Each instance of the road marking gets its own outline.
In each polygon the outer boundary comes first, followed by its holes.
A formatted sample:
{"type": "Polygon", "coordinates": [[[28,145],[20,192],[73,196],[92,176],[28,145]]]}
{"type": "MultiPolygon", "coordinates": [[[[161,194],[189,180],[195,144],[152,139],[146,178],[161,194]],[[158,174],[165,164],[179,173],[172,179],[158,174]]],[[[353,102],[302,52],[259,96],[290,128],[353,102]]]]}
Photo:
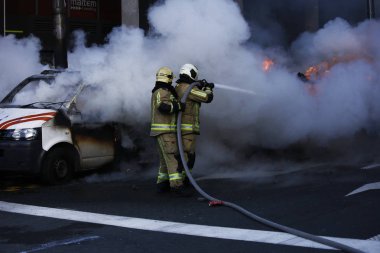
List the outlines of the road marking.
{"type": "Polygon", "coordinates": [[[369,240],[380,241],[380,234],[378,235],[377,235],[368,239],[369,240]]]}
{"type": "Polygon", "coordinates": [[[380,182],[374,182],[376,183],[372,183],[366,184],[353,191],[346,195],[346,197],[352,195],[360,193],[366,191],[372,190],[376,190],[380,189],[380,182]]]}
{"type": "Polygon", "coordinates": [[[10,186],[6,188],[2,191],[7,192],[14,192],[22,190],[21,189],[21,187],[17,186],[10,186]]]}
{"type": "Polygon", "coordinates": [[[31,184],[29,185],[18,185],[8,186],[4,188],[0,189],[0,191],[7,192],[16,192],[28,190],[33,190],[39,188],[40,186],[35,184],[31,184]]]}
{"type": "MultiPolygon", "coordinates": [[[[295,236],[287,233],[246,229],[210,226],[155,220],[93,213],[63,209],[34,206],[0,201],[0,211],[29,215],[90,223],[115,226],[119,227],[159,232],[171,233],[185,235],[235,240],[274,244],[303,247],[325,249],[332,249],[330,247],[295,236]]],[[[324,238],[342,243],[369,253],[376,253],[380,252],[380,242],[376,241],[331,237],[324,237],[324,238]]]]}
{"type": "Polygon", "coordinates": [[[380,164],[373,164],[360,168],[361,169],[366,170],[370,169],[374,169],[380,167],[380,164]]]}
{"type": "Polygon", "coordinates": [[[99,236],[86,236],[88,237],[75,238],[63,240],[49,242],[49,243],[42,244],[40,247],[29,250],[23,251],[19,253],[27,253],[39,251],[48,249],[59,246],[66,245],[74,244],[79,243],[84,241],[93,240],[100,238],[99,236]]]}

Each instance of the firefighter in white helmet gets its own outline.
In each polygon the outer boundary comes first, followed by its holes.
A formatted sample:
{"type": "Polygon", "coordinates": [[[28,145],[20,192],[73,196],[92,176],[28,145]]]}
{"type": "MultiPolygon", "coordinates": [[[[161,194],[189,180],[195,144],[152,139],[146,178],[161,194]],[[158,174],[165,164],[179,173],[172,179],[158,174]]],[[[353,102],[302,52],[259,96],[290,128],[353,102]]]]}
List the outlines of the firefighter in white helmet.
{"type": "MultiPolygon", "coordinates": [[[[183,146],[187,163],[190,170],[193,168],[195,161],[195,151],[196,135],[200,135],[200,111],[201,103],[210,103],[213,99],[213,91],[214,85],[213,83],[209,83],[204,79],[200,81],[198,79],[198,69],[192,64],[184,64],[180,69],[179,74],[179,78],[176,82],[177,84],[175,88],[180,100],[182,98],[186,91],[192,83],[197,82],[197,85],[193,87],[187,98],[185,105],[185,109],[182,114],[182,123],[181,127],[183,146]]],[[[185,185],[189,184],[189,181],[183,169],[183,177],[185,185]]]]}
{"type": "Polygon", "coordinates": [[[171,190],[179,195],[186,195],[183,185],[182,172],[180,169],[180,157],[178,151],[176,132],[176,124],[177,114],[181,107],[176,91],[172,85],[172,81],[174,77],[172,70],[167,67],[161,67],[156,74],[156,81],[155,86],[152,91],[151,106],[151,128],[150,135],[156,138],[158,145],[160,164],[157,181],[157,192],[160,193],[167,192],[171,190]]]}

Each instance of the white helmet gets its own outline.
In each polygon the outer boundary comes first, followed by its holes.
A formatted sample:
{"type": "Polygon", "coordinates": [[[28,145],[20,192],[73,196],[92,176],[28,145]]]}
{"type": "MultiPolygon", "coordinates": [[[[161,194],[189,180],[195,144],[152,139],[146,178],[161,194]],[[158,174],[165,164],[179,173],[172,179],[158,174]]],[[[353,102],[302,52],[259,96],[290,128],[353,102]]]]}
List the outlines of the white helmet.
{"type": "Polygon", "coordinates": [[[182,75],[186,75],[191,79],[195,81],[199,80],[198,79],[198,71],[197,67],[196,67],[192,64],[184,64],[180,69],[179,74],[182,75]]]}

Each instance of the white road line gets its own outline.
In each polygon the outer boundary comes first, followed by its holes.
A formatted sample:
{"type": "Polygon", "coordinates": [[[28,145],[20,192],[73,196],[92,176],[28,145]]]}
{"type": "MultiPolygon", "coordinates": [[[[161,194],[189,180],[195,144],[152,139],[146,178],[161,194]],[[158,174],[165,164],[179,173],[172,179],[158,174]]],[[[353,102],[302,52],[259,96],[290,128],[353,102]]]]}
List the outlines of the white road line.
{"type": "Polygon", "coordinates": [[[22,253],[27,253],[39,251],[48,249],[59,246],[66,245],[74,244],[79,243],[84,241],[93,240],[100,238],[99,236],[89,236],[85,237],[68,239],[64,240],[54,241],[40,245],[41,246],[30,250],[19,252],[22,253]]]}
{"type": "Polygon", "coordinates": [[[378,235],[377,235],[368,239],[369,240],[380,241],[380,234],[378,235]]]}
{"type": "MultiPolygon", "coordinates": [[[[187,235],[214,238],[236,240],[283,245],[325,249],[331,249],[330,247],[288,234],[289,233],[255,230],[223,227],[200,225],[172,222],[139,218],[119,216],[94,213],[62,209],[19,204],[0,201],[0,211],[22,214],[60,219],[99,224],[135,229],[187,235]]],[[[331,237],[323,237],[342,243],[369,253],[376,253],[380,252],[380,242],[376,241],[331,237]]]]}
{"type": "Polygon", "coordinates": [[[366,170],[370,169],[374,169],[380,167],[380,163],[378,164],[373,164],[360,168],[361,169],[366,170]]]}
{"type": "Polygon", "coordinates": [[[372,183],[366,184],[360,187],[346,195],[346,197],[352,195],[360,193],[366,191],[372,190],[376,190],[380,189],[380,182],[374,182],[376,183],[372,183]]]}

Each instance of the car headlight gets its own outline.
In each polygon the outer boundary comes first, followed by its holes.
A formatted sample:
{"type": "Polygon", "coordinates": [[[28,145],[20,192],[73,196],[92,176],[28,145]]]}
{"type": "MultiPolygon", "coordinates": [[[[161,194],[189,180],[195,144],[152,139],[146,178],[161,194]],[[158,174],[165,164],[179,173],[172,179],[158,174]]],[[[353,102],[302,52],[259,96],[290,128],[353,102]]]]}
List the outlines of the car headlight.
{"type": "Polygon", "coordinates": [[[39,135],[37,129],[31,128],[28,128],[24,129],[15,129],[10,137],[14,140],[36,140],[39,135]]]}

